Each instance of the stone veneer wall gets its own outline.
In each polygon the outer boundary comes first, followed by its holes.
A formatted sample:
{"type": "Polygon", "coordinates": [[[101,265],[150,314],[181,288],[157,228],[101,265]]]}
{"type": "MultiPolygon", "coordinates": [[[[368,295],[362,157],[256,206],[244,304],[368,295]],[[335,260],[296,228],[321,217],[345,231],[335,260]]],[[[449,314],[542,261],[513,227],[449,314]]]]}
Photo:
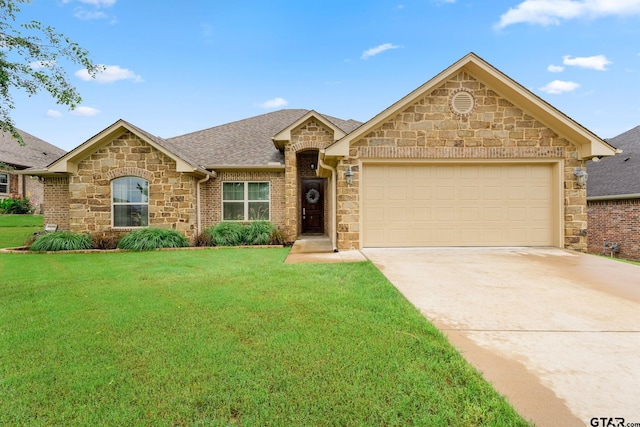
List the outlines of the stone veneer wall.
{"type": "Polygon", "coordinates": [[[215,179],[213,178],[201,185],[201,210],[202,230],[218,223],[222,220],[222,182],[251,181],[266,181],[270,182],[270,221],[279,228],[285,228],[284,171],[219,171],[215,179]]]}
{"type": "Polygon", "coordinates": [[[44,197],[46,201],[43,207],[43,218],[45,224],[56,224],[59,230],[70,230],[69,219],[69,204],[70,200],[69,191],[69,177],[46,177],[44,180],[44,197]]]}
{"type": "Polygon", "coordinates": [[[507,162],[511,159],[564,159],[564,195],[565,247],[586,252],[587,244],[585,233],[587,223],[586,200],[586,190],[577,186],[573,171],[575,167],[585,166],[585,162],[578,159],[578,148],[569,141],[557,135],[550,129],[466,72],[461,72],[360,139],[351,143],[349,156],[338,164],[338,201],[337,220],[339,249],[359,249],[360,229],[359,160],[377,159],[503,159],[507,162]],[[451,111],[449,104],[451,96],[459,90],[467,90],[475,99],[475,108],[467,115],[457,115],[451,111]],[[347,186],[344,177],[348,166],[355,172],[354,185],[347,186]]]}
{"type": "Polygon", "coordinates": [[[604,241],[620,244],[620,252],[613,255],[625,259],[640,261],[640,199],[625,199],[621,200],[600,200],[587,202],[587,209],[589,225],[588,242],[588,253],[603,254],[604,241]]]}
{"type": "MultiPolygon", "coordinates": [[[[334,142],[334,135],[332,130],[325,126],[318,120],[312,118],[297,129],[291,132],[291,140],[285,149],[285,203],[286,207],[285,220],[285,232],[288,240],[294,241],[300,232],[300,193],[297,158],[297,153],[312,150],[318,150],[323,149],[334,142]]],[[[329,205],[330,191],[325,191],[325,212],[329,205]]],[[[330,232],[329,227],[325,226],[325,230],[330,232]]],[[[325,215],[325,224],[329,215],[325,215]]],[[[325,183],[325,190],[329,190],[328,189],[325,183]]]]}
{"type": "Polygon", "coordinates": [[[196,225],[196,179],[192,176],[176,171],[175,161],[150,146],[133,134],[127,132],[78,163],[78,172],[70,177],[68,189],[69,197],[69,229],[79,232],[100,232],[112,230],[111,205],[111,181],[116,178],[126,176],[135,176],[149,180],[149,225],[153,227],[173,228],[183,233],[189,238],[194,237],[196,225]]]}

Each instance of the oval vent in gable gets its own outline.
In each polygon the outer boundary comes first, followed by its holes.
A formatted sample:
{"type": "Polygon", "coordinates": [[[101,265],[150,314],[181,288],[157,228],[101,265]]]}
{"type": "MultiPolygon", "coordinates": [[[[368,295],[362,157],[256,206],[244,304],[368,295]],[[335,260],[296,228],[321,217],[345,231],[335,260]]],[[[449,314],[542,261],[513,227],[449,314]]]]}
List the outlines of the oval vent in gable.
{"type": "Polygon", "coordinates": [[[452,95],[450,103],[452,111],[456,114],[461,115],[466,115],[472,112],[475,106],[475,99],[471,93],[466,91],[458,91],[452,95]]]}

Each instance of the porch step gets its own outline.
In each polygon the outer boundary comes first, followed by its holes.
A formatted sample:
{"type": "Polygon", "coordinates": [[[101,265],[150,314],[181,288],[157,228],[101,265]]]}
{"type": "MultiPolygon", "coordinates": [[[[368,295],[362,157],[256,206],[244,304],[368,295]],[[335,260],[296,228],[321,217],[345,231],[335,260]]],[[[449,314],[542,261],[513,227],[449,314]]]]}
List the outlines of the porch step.
{"type": "Polygon", "coordinates": [[[290,252],[291,254],[304,253],[333,253],[333,247],[330,240],[327,236],[300,236],[294,243],[290,252]]]}

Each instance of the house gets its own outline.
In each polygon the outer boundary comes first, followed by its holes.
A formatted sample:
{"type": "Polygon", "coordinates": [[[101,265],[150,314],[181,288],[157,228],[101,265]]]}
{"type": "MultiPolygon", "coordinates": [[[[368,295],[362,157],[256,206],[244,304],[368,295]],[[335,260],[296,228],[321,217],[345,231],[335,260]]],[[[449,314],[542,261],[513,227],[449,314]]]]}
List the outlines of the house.
{"type": "Polygon", "coordinates": [[[31,178],[26,175],[22,175],[16,172],[30,168],[40,168],[44,167],[63,155],[65,151],[21,130],[17,130],[23,139],[24,145],[19,144],[9,133],[0,132],[0,200],[16,194],[29,198],[38,212],[41,210],[44,194],[42,182],[36,178],[31,178]]]}
{"type": "Polygon", "coordinates": [[[587,193],[587,207],[588,219],[590,226],[588,251],[594,253],[603,253],[633,260],[640,260],[640,125],[606,141],[611,145],[621,150],[621,154],[611,158],[604,158],[598,162],[589,162],[589,169],[587,193]]]}
{"type": "Polygon", "coordinates": [[[586,189],[578,180],[588,159],[614,155],[614,148],[474,54],[470,53],[365,123],[339,119],[311,110],[282,110],[172,138],[161,139],[125,121],[120,120],[43,169],[28,172],[45,179],[45,221],[79,232],[123,231],[146,226],[172,227],[193,238],[208,226],[223,221],[271,220],[293,241],[300,234],[323,234],[330,237],[336,249],[355,249],[363,247],[436,246],[556,246],[585,251],[587,247],[586,189]]]}

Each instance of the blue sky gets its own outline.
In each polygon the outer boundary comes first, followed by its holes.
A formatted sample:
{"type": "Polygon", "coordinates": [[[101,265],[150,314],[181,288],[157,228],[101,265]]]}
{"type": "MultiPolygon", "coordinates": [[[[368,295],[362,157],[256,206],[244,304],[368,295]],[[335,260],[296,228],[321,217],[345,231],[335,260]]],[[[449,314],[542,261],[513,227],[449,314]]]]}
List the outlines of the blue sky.
{"type": "Polygon", "coordinates": [[[51,25],[88,49],[94,62],[105,65],[107,70],[92,81],[73,63],[64,67],[83,97],[83,105],[73,113],[44,94],[29,98],[15,92],[16,109],[12,115],[19,128],[69,151],[121,118],[161,137],[171,137],[284,108],[306,108],[339,118],[366,121],[472,51],[598,135],[608,139],[640,124],[640,0],[371,0],[367,1],[201,0],[161,1],[125,0],[35,0],[23,6],[18,21],[38,20],[51,25]]]}

